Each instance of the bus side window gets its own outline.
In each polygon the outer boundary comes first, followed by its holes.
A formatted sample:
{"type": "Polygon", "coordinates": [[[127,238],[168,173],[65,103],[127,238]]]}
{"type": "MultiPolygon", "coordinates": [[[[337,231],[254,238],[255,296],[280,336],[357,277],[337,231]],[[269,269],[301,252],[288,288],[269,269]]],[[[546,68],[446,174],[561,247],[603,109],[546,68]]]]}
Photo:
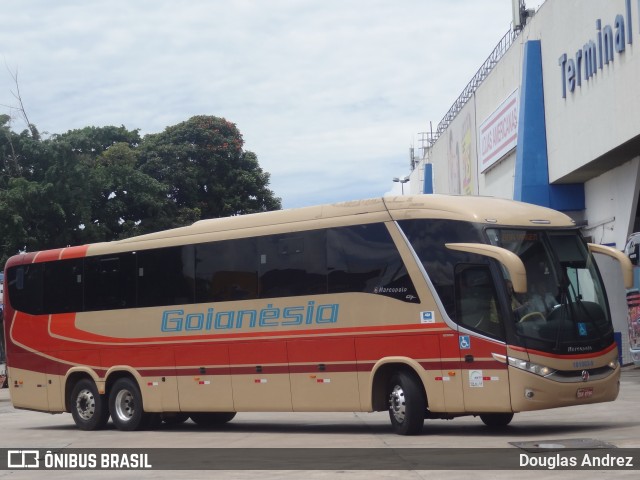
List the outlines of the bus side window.
{"type": "Polygon", "coordinates": [[[456,305],[454,278],[454,266],[458,264],[478,264],[481,258],[473,254],[451,250],[446,247],[446,243],[465,242],[483,243],[484,241],[477,227],[467,222],[441,219],[398,220],[399,225],[407,237],[423,265],[449,317],[455,321],[456,305]]]}
{"type": "Polygon", "coordinates": [[[196,245],[195,254],[196,303],[255,299],[258,295],[258,267],[257,240],[253,238],[220,241],[196,245]]]}
{"type": "Polygon", "coordinates": [[[7,276],[5,287],[9,289],[9,297],[12,305],[16,310],[35,315],[43,313],[43,282],[44,274],[43,263],[19,266],[9,269],[7,276]]]}
{"type": "Polygon", "coordinates": [[[58,313],[83,311],[83,259],[70,259],[44,263],[44,275],[43,306],[45,312],[53,314],[58,313]]]}
{"type": "Polygon", "coordinates": [[[135,256],[129,252],[121,254],[92,257],[87,257],[84,264],[85,272],[85,311],[97,311],[114,309],[131,308],[135,307],[135,256]]]}
{"type": "Polygon", "coordinates": [[[456,321],[462,326],[495,338],[504,338],[504,332],[499,311],[495,286],[493,282],[489,265],[470,265],[458,264],[455,270],[456,300],[456,321]]]}
{"type": "Polygon", "coordinates": [[[189,245],[170,247],[148,250],[137,251],[137,292],[138,296],[137,307],[148,307],[187,304],[195,303],[195,270],[194,247],[189,245]]]}
{"type": "Polygon", "coordinates": [[[371,293],[409,302],[420,302],[417,293],[396,246],[386,226],[380,223],[328,229],[327,238],[328,288],[329,293],[355,292],[371,293]]]}
{"type": "Polygon", "coordinates": [[[314,230],[292,234],[272,235],[258,238],[259,256],[260,298],[269,298],[321,294],[327,294],[326,241],[326,230],[314,230]]]}

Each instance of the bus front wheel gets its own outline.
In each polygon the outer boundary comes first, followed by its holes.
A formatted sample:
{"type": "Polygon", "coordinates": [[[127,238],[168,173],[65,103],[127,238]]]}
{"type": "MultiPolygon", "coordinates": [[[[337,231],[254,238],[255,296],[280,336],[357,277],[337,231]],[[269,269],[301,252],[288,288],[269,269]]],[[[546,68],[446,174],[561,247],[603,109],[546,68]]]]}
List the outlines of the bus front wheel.
{"type": "Polygon", "coordinates": [[[70,408],[73,419],[79,429],[87,431],[103,429],[107,422],[109,417],[109,412],[106,397],[99,394],[95,384],[91,379],[83,378],[76,383],[71,393],[70,402],[70,408]]]}
{"type": "Polygon", "coordinates": [[[116,380],[111,389],[109,397],[109,405],[112,419],[114,424],[119,430],[126,431],[131,431],[139,429],[143,425],[144,415],[142,397],[138,386],[136,382],[129,378],[124,377],[116,380]]]}
{"type": "Polygon", "coordinates": [[[415,376],[403,371],[394,374],[391,378],[389,384],[389,415],[394,432],[401,435],[415,435],[421,433],[424,423],[426,408],[426,399],[420,382],[415,376]]]}

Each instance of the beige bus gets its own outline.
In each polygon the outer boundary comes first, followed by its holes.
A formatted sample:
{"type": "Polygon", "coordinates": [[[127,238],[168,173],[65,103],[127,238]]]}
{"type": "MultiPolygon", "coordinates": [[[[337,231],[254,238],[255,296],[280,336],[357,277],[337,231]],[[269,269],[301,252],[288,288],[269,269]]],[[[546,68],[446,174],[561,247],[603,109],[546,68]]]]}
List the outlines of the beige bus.
{"type": "Polygon", "coordinates": [[[190,226],[118,241],[16,255],[7,262],[5,273],[5,329],[10,393],[14,407],[53,413],[70,412],[80,430],[100,429],[110,418],[120,431],[189,419],[207,425],[229,422],[239,411],[388,411],[393,429],[399,434],[420,433],[425,419],[476,415],[490,427],[505,427],[517,412],[615,400],[618,393],[620,367],[605,290],[591,252],[619,258],[625,277],[632,271],[628,259],[615,249],[585,243],[572,219],[554,210],[494,198],[422,195],[391,197],[201,221],[190,226]]]}

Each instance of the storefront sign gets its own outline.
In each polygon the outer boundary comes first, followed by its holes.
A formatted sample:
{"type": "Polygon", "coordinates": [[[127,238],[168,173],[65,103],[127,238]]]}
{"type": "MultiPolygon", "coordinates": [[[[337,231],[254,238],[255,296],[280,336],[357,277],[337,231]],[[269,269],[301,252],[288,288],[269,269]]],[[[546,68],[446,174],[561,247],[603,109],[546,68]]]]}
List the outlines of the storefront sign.
{"type": "Polygon", "coordinates": [[[517,143],[518,123],[518,90],[516,90],[480,125],[478,138],[479,144],[479,155],[480,169],[481,173],[488,169],[515,147],[517,143]]]}

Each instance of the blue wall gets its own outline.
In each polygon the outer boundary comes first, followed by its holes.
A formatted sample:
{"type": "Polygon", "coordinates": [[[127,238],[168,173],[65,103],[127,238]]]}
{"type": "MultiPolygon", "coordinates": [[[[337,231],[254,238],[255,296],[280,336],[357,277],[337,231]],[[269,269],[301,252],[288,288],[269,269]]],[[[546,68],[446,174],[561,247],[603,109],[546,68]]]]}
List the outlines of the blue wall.
{"type": "Polygon", "coordinates": [[[429,163],[424,165],[424,170],[423,193],[425,194],[433,194],[433,165],[429,163]]]}
{"type": "Polygon", "coordinates": [[[520,93],[520,101],[518,125],[518,141],[516,149],[516,157],[514,199],[547,207],[562,211],[584,210],[585,206],[584,184],[549,185],[547,142],[544,106],[541,45],[540,40],[526,41],[524,48],[523,71],[520,93]]]}

